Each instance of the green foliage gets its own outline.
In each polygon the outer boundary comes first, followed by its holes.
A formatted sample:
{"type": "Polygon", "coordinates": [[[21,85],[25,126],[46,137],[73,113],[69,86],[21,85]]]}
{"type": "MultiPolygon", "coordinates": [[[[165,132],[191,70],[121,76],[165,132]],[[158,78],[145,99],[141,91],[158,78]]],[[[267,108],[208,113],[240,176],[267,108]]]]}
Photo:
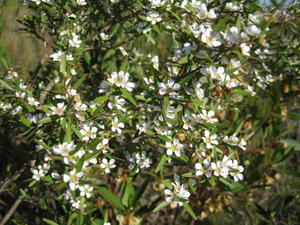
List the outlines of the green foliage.
{"type": "MultiPolygon", "coordinates": [[[[7,209],[1,210],[1,215],[9,215],[12,224],[132,224],[284,224],[299,221],[297,212],[300,174],[299,159],[299,142],[291,134],[299,121],[299,64],[300,60],[299,29],[299,0],[283,7],[286,3],[273,2],[273,6],[264,7],[253,1],[236,1],[231,4],[227,1],[155,1],[141,0],[119,1],[73,0],[36,0],[26,2],[26,16],[19,21],[22,25],[21,29],[34,36],[45,45],[39,47],[43,53],[37,57],[24,53],[33,67],[8,59],[5,46],[0,45],[0,59],[5,68],[0,75],[0,118],[1,134],[0,147],[5,156],[1,161],[1,204],[9,207],[14,204],[12,197],[22,196],[23,202],[10,216],[7,209]]],[[[12,59],[18,58],[21,54],[13,53],[12,59]]],[[[7,37],[1,43],[8,44],[7,37]]],[[[30,51],[36,46],[29,45],[30,51]]]]}

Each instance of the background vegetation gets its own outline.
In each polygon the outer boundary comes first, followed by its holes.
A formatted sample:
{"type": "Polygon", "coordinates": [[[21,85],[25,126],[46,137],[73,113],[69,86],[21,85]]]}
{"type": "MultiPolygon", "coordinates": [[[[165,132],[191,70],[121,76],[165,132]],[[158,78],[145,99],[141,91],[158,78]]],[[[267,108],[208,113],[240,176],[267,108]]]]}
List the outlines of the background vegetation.
{"type": "MultiPolygon", "coordinates": [[[[248,187],[241,191],[221,192],[212,194],[209,198],[205,196],[207,202],[202,204],[209,208],[202,215],[203,220],[201,224],[280,224],[284,225],[288,224],[295,225],[300,223],[300,148],[297,142],[286,141],[289,144],[294,145],[294,149],[278,142],[278,138],[300,140],[299,101],[300,90],[298,81],[291,81],[282,86],[278,86],[278,92],[283,91],[286,104],[279,113],[269,110],[273,104],[277,104],[276,100],[266,97],[263,102],[253,104],[260,116],[265,117],[267,121],[258,132],[251,145],[251,151],[252,157],[248,159],[247,177],[248,187]],[[279,121],[267,119],[275,113],[285,120],[284,127],[279,127],[275,124],[279,121]]],[[[44,224],[43,218],[51,218],[56,221],[65,221],[65,217],[72,218],[66,207],[58,203],[58,199],[49,191],[47,196],[41,195],[37,192],[33,192],[28,188],[32,175],[29,169],[34,162],[34,146],[28,143],[22,135],[17,135],[16,130],[7,119],[5,115],[0,113],[0,221],[10,217],[6,224],[44,224]]],[[[23,26],[16,21],[29,11],[24,9],[22,5],[12,0],[0,0],[1,7],[0,20],[0,73],[3,73],[13,65],[21,71],[33,71],[38,67],[39,59],[43,56],[42,43],[37,39],[22,31],[23,26]]],[[[149,224],[156,219],[156,224],[175,224],[176,216],[186,213],[180,209],[175,212],[166,210],[152,214],[149,218],[145,218],[144,223],[149,224]]],[[[68,224],[73,224],[71,218],[68,224]]],[[[103,204],[99,201],[99,207],[103,204]]]]}

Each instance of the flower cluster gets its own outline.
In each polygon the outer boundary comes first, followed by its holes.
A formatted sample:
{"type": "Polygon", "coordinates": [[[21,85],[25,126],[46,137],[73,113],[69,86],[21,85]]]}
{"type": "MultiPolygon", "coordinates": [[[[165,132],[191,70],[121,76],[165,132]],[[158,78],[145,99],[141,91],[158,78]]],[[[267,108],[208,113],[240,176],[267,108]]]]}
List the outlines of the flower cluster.
{"type": "MultiPolygon", "coordinates": [[[[54,36],[53,53],[48,56],[49,73],[43,83],[28,85],[18,76],[13,74],[5,80],[14,87],[8,90],[14,94],[16,101],[16,109],[11,113],[20,117],[27,127],[34,127],[34,140],[39,146],[40,154],[52,159],[33,170],[33,179],[41,182],[50,170],[54,186],[64,182],[64,197],[74,208],[83,210],[99,193],[105,201],[109,201],[105,194],[113,195],[112,191],[129,195],[135,184],[146,178],[158,182],[163,181],[165,201],[173,207],[188,204],[190,197],[194,192],[192,187],[209,186],[211,180],[225,179],[230,183],[243,181],[243,155],[247,153],[248,143],[255,134],[244,126],[244,122],[250,118],[248,106],[244,100],[254,101],[262,93],[282,78],[273,71],[271,55],[276,49],[272,50],[270,46],[274,40],[274,33],[267,26],[266,18],[254,11],[248,15],[239,12],[249,5],[244,1],[240,2],[185,0],[181,1],[165,0],[135,1],[129,4],[117,1],[91,1],[79,0],[68,3],[71,7],[60,22],[56,24],[61,18],[51,19],[44,15],[45,24],[57,32],[49,34],[54,36]],[[162,41],[156,36],[163,35],[162,41]],[[175,177],[173,168],[177,167],[175,177]]],[[[28,3],[39,12],[49,10],[53,16],[60,11],[60,5],[55,1],[35,1],[28,3]]],[[[122,203],[127,207],[136,197],[122,197],[122,203]]],[[[0,103],[0,110],[9,111],[12,106],[0,103]]],[[[299,39],[290,42],[286,47],[299,44],[299,39]]],[[[116,199],[112,203],[122,209],[116,199]]]]}

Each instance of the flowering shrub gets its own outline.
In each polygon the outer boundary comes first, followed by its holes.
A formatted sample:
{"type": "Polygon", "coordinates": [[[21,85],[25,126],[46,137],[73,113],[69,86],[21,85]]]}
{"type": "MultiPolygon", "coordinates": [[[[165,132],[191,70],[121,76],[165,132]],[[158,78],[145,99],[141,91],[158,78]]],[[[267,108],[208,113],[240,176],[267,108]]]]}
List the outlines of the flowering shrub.
{"type": "MultiPolygon", "coordinates": [[[[157,212],[167,206],[178,208],[182,206],[193,219],[204,219],[206,210],[200,203],[213,205],[203,193],[226,191],[230,193],[238,191],[249,191],[255,183],[255,177],[247,176],[247,166],[252,175],[256,172],[250,162],[255,156],[254,150],[265,144],[256,140],[262,137],[266,141],[280,134],[283,128],[282,120],[286,118],[284,101],[287,94],[296,95],[298,90],[296,77],[299,72],[299,23],[295,23],[300,7],[299,2],[292,3],[285,11],[274,8],[263,8],[253,1],[191,0],[174,1],[170,0],[102,0],[31,0],[26,3],[33,13],[22,20],[27,31],[34,34],[45,43],[45,54],[35,72],[26,81],[12,69],[1,81],[2,89],[1,110],[17,120],[16,124],[21,130],[28,129],[24,134],[36,144],[35,158],[38,164],[32,167],[32,181],[29,185],[33,191],[43,191],[44,184],[55,194],[57,199],[74,211],[67,224],[91,224],[140,224],[150,212],[157,212]],[[292,90],[280,92],[288,83],[292,90]]],[[[289,152],[278,139],[274,142],[281,150],[280,160],[284,158],[289,152]]],[[[45,223],[56,224],[46,218],[45,223]]]]}

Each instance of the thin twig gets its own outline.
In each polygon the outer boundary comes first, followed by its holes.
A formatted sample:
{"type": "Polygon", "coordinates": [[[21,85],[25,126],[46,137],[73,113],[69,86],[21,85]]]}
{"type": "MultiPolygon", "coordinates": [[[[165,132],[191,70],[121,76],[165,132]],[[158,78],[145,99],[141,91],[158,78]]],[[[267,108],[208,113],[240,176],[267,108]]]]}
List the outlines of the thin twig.
{"type": "Polygon", "coordinates": [[[19,196],[18,199],[17,199],[9,210],[4,217],[1,222],[0,225],[5,225],[16,210],[22,201],[23,200],[23,196],[19,196]]]}

